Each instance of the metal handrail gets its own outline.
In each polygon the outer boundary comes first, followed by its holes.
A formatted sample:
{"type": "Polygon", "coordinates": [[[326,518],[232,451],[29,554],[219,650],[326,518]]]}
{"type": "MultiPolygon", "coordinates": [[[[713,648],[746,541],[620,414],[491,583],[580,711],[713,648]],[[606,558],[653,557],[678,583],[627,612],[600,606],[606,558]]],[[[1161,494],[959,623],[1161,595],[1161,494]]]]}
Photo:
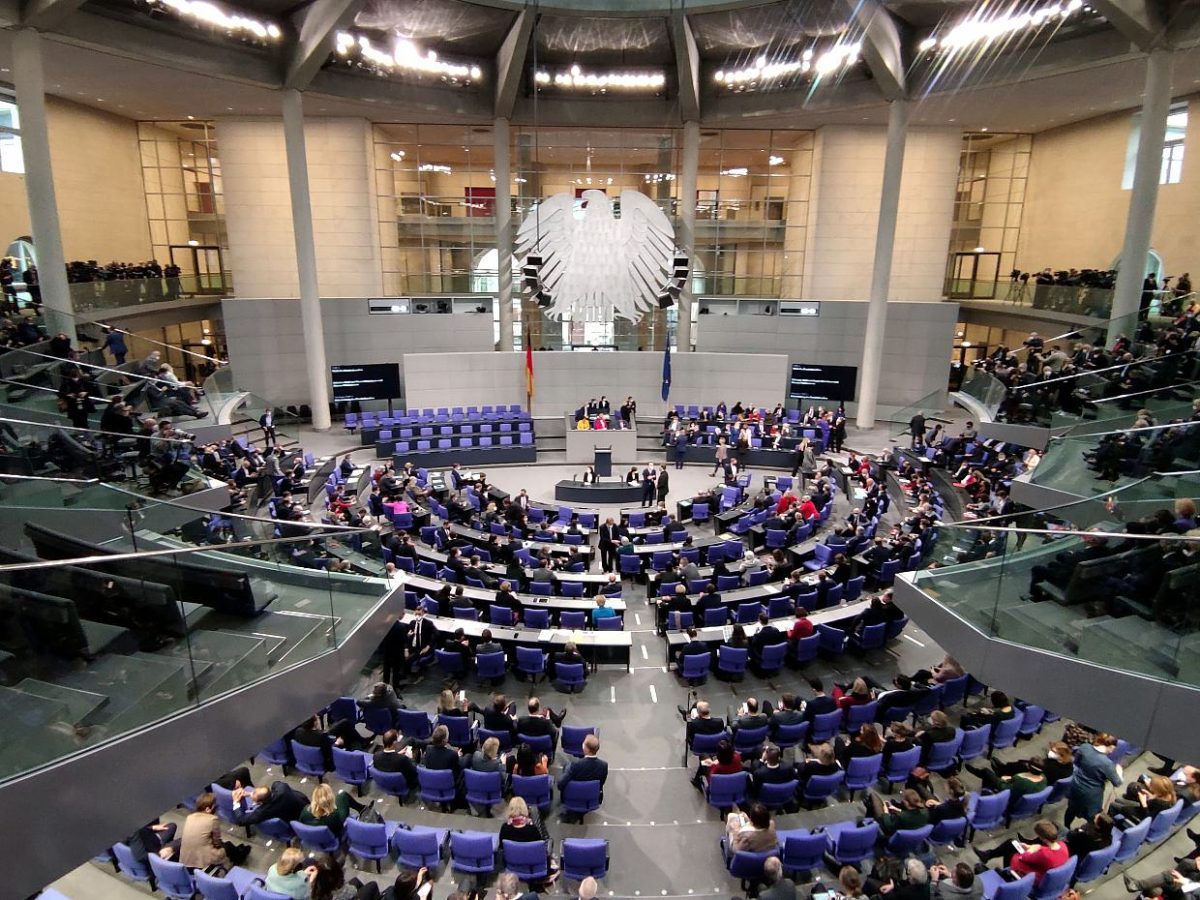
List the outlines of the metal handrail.
{"type": "Polygon", "coordinates": [[[1097,375],[1102,373],[1163,360],[1189,352],[1185,350],[1155,357],[1145,358],[1098,369],[1090,369],[1078,372],[1072,375],[1060,376],[1026,385],[1020,385],[1009,387],[1009,391],[1017,391],[1042,387],[1054,383],[1090,375],[1097,375]]]}

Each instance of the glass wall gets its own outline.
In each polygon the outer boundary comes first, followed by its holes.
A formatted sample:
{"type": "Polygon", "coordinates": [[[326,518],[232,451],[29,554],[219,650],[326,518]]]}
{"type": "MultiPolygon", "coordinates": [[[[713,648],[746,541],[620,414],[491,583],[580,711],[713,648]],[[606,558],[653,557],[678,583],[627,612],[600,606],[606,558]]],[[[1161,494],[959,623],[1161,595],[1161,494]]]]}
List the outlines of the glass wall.
{"type": "Polygon", "coordinates": [[[154,257],[162,265],[175,264],[188,285],[194,275],[198,293],[223,291],[228,282],[223,259],[228,250],[222,180],[215,128],[213,122],[186,120],[174,122],[140,122],[138,128],[145,195],[154,257]]]}
{"type": "MultiPolygon", "coordinates": [[[[492,130],[485,127],[383,125],[375,126],[375,160],[385,292],[391,295],[494,293],[498,290],[492,130]]],[[[811,175],[813,134],[795,131],[706,131],[701,134],[696,217],[696,253],[692,268],[694,293],[778,298],[800,296],[811,175]]],[[[649,195],[678,228],[682,131],[675,129],[514,128],[511,134],[511,193],[514,232],[540,201],[555,194],[601,190],[614,199],[629,190],[649,195]]],[[[535,348],[568,349],[574,346],[661,349],[664,341],[674,342],[677,309],[655,310],[639,321],[571,322],[548,318],[536,303],[520,294],[519,260],[514,260],[514,346],[523,347],[526,336],[535,348]]]]}
{"type": "Polygon", "coordinates": [[[1025,283],[1011,278],[1020,231],[1032,141],[1030,135],[971,132],[963,135],[962,147],[947,272],[946,295],[958,299],[993,299],[1020,302],[1017,296],[1025,283]]]}

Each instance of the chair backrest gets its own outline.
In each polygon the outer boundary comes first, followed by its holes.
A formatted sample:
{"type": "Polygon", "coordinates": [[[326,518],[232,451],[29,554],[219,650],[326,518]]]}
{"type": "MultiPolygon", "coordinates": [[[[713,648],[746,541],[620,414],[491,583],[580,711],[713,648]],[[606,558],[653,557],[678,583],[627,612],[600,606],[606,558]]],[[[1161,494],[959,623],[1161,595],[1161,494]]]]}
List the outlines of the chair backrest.
{"type": "Polygon", "coordinates": [[[805,720],[792,724],[784,724],[778,725],[773,741],[782,749],[787,749],[805,742],[811,724],[805,720]]]}
{"type": "Polygon", "coordinates": [[[525,880],[537,879],[546,877],[548,864],[545,844],[538,842],[503,840],[502,846],[505,868],[525,880]]]}
{"type": "Polygon", "coordinates": [[[550,775],[521,776],[514,774],[511,778],[511,788],[514,795],[522,797],[531,806],[546,807],[550,805],[552,796],[552,780],[550,775]]]}
{"type": "Polygon", "coordinates": [[[562,867],[566,878],[577,881],[587,877],[603,878],[607,874],[609,862],[607,841],[602,839],[567,838],[561,841],[561,857],[562,867]]]}
{"type": "Polygon", "coordinates": [[[556,663],[555,667],[554,680],[558,683],[572,685],[579,685],[585,682],[584,664],[580,663],[569,664],[565,663],[556,663]]]}
{"type": "Polygon", "coordinates": [[[1114,860],[1119,863],[1124,862],[1136,856],[1141,846],[1144,842],[1152,824],[1152,819],[1148,817],[1135,825],[1121,832],[1119,847],[1114,860]]]}
{"type": "Polygon", "coordinates": [[[424,740],[431,736],[433,725],[427,714],[419,710],[400,709],[395,712],[397,723],[397,729],[406,737],[424,740]]]}
{"type": "Polygon", "coordinates": [[[417,770],[422,796],[436,799],[447,796],[452,799],[456,793],[455,776],[454,771],[449,769],[429,769],[418,765],[417,770]]]}
{"type": "Polygon", "coordinates": [[[933,825],[927,825],[914,829],[899,829],[890,836],[887,845],[888,852],[895,857],[901,857],[916,851],[926,841],[933,829],[933,825]]]}
{"type": "Polygon", "coordinates": [[[1071,884],[1080,858],[1071,856],[1066,862],[1045,872],[1040,882],[1036,883],[1031,894],[1037,900],[1055,900],[1062,895],[1071,884]]]}
{"type": "Polygon", "coordinates": [[[318,850],[326,852],[336,852],[340,846],[339,840],[327,826],[321,825],[311,826],[293,820],[290,824],[298,840],[304,848],[318,850]]]}
{"type": "Polygon", "coordinates": [[[192,875],[188,868],[179,863],[173,862],[163,859],[156,854],[152,853],[148,857],[151,869],[158,883],[158,888],[168,897],[180,900],[192,900],[196,890],[192,875]]]}
{"type": "Polygon", "coordinates": [[[321,748],[304,745],[292,739],[291,744],[294,758],[298,769],[306,774],[323,774],[325,770],[323,754],[321,748]]]}
{"type": "Polygon", "coordinates": [[[394,773],[378,771],[372,768],[371,772],[375,787],[392,796],[403,797],[409,793],[410,787],[404,774],[399,772],[394,773]]]}
{"type": "Polygon", "coordinates": [[[601,800],[602,784],[598,781],[571,781],[562,789],[560,800],[563,806],[570,811],[585,812],[599,808],[601,800]]]}
{"type": "Polygon", "coordinates": [[[204,900],[240,900],[238,891],[234,884],[224,878],[211,875],[200,869],[196,869],[193,874],[196,886],[204,900]]]}
{"type": "Polygon", "coordinates": [[[882,765],[882,753],[867,756],[850,758],[847,762],[845,776],[845,785],[848,790],[857,790],[871,786],[878,778],[882,765]]]}
{"type": "Polygon", "coordinates": [[[829,775],[812,775],[805,784],[803,793],[806,800],[824,800],[839,790],[845,778],[845,773],[840,771],[829,775]]]}
{"type": "Polygon", "coordinates": [[[885,777],[890,781],[902,781],[907,779],[920,760],[921,747],[914,747],[908,750],[893,753],[888,760],[885,773],[885,777]]]}
{"type": "Polygon", "coordinates": [[[869,625],[864,627],[857,641],[859,648],[863,650],[878,649],[884,646],[887,625],[883,623],[869,625]]]}
{"type": "Polygon", "coordinates": [[[546,656],[541,650],[535,647],[516,647],[518,671],[529,674],[544,672],[546,665],[546,656]]]}
{"type": "Polygon", "coordinates": [[[945,819],[937,823],[928,837],[928,841],[936,846],[943,846],[959,842],[965,832],[968,823],[965,817],[945,819]]]}
{"type": "Polygon", "coordinates": [[[366,823],[350,817],[345,822],[345,833],[350,850],[357,856],[380,860],[388,854],[388,843],[387,826],[383,823],[366,823]]]}
{"type": "Polygon", "coordinates": [[[1022,723],[1022,717],[1015,714],[1012,718],[998,722],[993,725],[990,742],[992,747],[997,749],[1010,747],[1014,745],[1022,723]]]}
{"type": "Polygon", "coordinates": [[[991,900],[1025,900],[1032,892],[1035,879],[1032,872],[1013,882],[1001,881],[996,890],[991,900]]]}
{"type": "Polygon", "coordinates": [[[1048,800],[1053,790],[1053,785],[1049,785],[1044,789],[1021,796],[1009,811],[1009,819],[1017,819],[1037,815],[1048,800]]]}
{"type": "Polygon", "coordinates": [[[248,891],[244,897],[244,900],[290,900],[290,896],[269,890],[257,883],[252,883],[248,891]]]}
{"type": "Polygon", "coordinates": [[[873,855],[875,846],[879,836],[879,828],[876,822],[868,821],[862,825],[843,828],[831,834],[830,841],[830,849],[837,862],[844,864],[853,864],[873,855]]]}
{"type": "Polygon", "coordinates": [[[725,775],[713,775],[709,777],[708,794],[708,803],[713,806],[720,807],[728,807],[740,803],[745,799],[749,783],[749,774],[745,772],[725,775]]]}
{"type": "Polygon", "coordinates": [[[131,879],[141,881],[149,880],[152,874],[147,865],[136,858],[127,844],[119,842],[111,846],[119,869],[122,874],[131,879]]]}
{"type": "Polygon", "coordinates": [[[416,826],[411,829],[398,828],[393,835],[392,843],[398,855],[400,865],[414,867],[425,866],[436,869],[441,855],[441,847],[445,840],[446,832],[427,827],[416,826]]]}
{"type": "Polygon", "coordinates": [[[584,755],[582,745],[585,738],[589,735],[598,734],[597,728],[593,726],[577,726],[563,725],[560,732],[561,747],[564,753],[574,757],[580,758],[584,755]]]}
{"type": "Polygon", "coordinates": [[[965,762],[973,759],[983,754],[987,748],[992,726],[990,724],[963,730],[963,737],[959,750],[960,759],[965,762]]]}
{"type": "Polygon", "coordinates": [[[350,784],[356,785],[365,782],[368,776],[367,769],[368,756],[364,753],[356,751],[348,751],[334,746],[332,750],[335,771],[339,778],[350,784]]]}
{"type": "Polygon", "coordinates": [[[734,735],[734,748],[741,753],[761,747],[768,737],[769,725],[765,725],[757,728],[738,728],[734,735]]]}
{"type": "Polygon", "coordinates": [[[958,752],[963,740],[963,730],[958,729],[954,738],[948,741],[932,743],[929,749],[929,753],[925,765],[928,770],[940,772],[955,765],[958,752]]]}
{"type": "Polygon", "coordinates": [[[782,850],[781,861],[785,873],[808,872],[822,865],[827,844],[827,836],[822,833],[815,833],[802,829],[779,832],[778,836],[782,850]]]}
{"type": "Polygon", "coordinates": [[[813,717],[809,737],[810,743],[821,743],[831,740],[839,731],[842,718],[842,710],[834,710],[828,713],[817,714],[813,717]]]}
{"type": "Polygon", "coordinates": [[[495,870],[498,835],[486,833],[464,831],[456,832],[450,834],[452,865],[456,870],[471,872],[489,872],[495,870]]]}
{"type": "Polygon", "coordinates": [[[723,671],[732,672],[744,672],[748,659],[748,650],[744,648],[735,648],[720,644],[717,651],[718,657],[718,668],[723,671]]]}
{"type": "Polygon", "coordinates": [[[1086,884],[1104,875],[1113,862],[1120,845],[1119,839],[1114,836],[1113,842],[1106,848],[1088,853],[1080,860],[1075,873],[1075,880],[1077,884],[1086,884]]]}
{"type": "Polygon", "coordinates": [[[759,665],[761,669],[767,672],[782,670],[789,648],[788,642],[779,642],[779,643],[767,646],[762,649],[759,665]]]}
{"type": "Polygon", "coordinates": [[[499,802],[503,793],[503,777],[501,772],[484,772],[467,769],[463,773],[467,799],[472,802],[499,802]]]}
{"type": "Polygon", "coordinates": [[[877,701],[873,700],[867,703],[847,707],[845,711],[845,729],[851,734],[857,733],[861,726],[875,721],[878,705],[877,701]]]}
{"type": "Polygon", "coordinates": [[[1151,826],[1147,834],[1147,843],[1157,843],[1167,837],[1183,809],[1184,801],[1180,798],[1171,808],[1161,811],[1153,817],[1151,826]]]}
{"type": "Polygon", "coordinates": [[[995,794],[985,795],[974,793],[970,794],[968,817],[974,829],[981,830],[988,830],[995,827],[1003,822],[1011,794],[1010,790],[1006,789],[995,794]]]}
{"type": "Polygon", "coordinates": [[[683,678],[692,680],[706,676],[711,666],[711,653],[703,655],[697,654],[689,654],[684,656],[681,674],[683,678]]]}
{"type": "Polygon", "coordinates": [[[475,655],[477,675],[481,678],[494,678],[504,675],[506,664],[506,656],[503,650],[475,655]]]}

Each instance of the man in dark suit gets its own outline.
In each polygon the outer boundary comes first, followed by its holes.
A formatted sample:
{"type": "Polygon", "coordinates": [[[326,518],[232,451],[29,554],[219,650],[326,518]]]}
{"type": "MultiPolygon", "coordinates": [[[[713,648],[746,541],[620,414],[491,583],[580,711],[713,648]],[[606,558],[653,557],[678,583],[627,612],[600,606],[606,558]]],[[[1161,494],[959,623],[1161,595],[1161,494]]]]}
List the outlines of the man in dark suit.
{"type": "Polygon", "coordinates": [[[476,654],[487,654],[499,652],[503,652],[503,646],[494,640],[491,630],[486,628],[482,631],[480,642],[476,648],[476,654]]]}
{"type": "Polygon", "coordinates": [[[600,746],[599,738],[593,733],[584,738],[582,746],[584,756],[571,764],[559,779],[559,788],[560,792],[573,782],[600,782],[602,799],[602,789],[608,775],[608,764],[597,756],[600,746]]]}
{"type": "Polygon", "coordinates": [[[606,595],[618,594],[622,592],[622,586],[620,581],[615,574],[610,574],[607,581],[601,589],[599,593],[606,595]]]}
{"type": "Polygon", "coordinates": [[[243,788],[233,790],[233,823],[246,826],[257,824],[267,819],[276,818],[289,822],[296,820],[309,802],[306,796],[283,781],[274,781],[270,787],[261,786],[254,789],[252,793],[243,788]],[[249,808],[247,801],[248,793],[255,804],[253,809],[249,808]]]}
{"type": "Polygon", "coordinates": [[[799,701],[794,693],[783,693],[779,699],[779,706],[769,713],[770,733],[772,737],[776,735],[780,727],[794,725],[803,721],[804,717],[799,708],[799,701]]]}
{"type": "Polygon", "coordinates": [[[399,734],[394,728],[384,733],[382,740],[382,748],[373,754],[372,766],[375,770],[388,773],[399,773],[404,775],[406,781],[411,789],[415,789],[420,785],[416,766],[412,759],[402,749],[399,734]]]}
{"type": "MultiPolygon", "coordinates": [[[[434,640],[436,632],[435,626],[425,618],[425,610],[423,606],[418,606],[414,612],[414,618],[408,630],[405,661],[408,671],[412,672],[417,666],[432,657],[434,653],[434,640]]],[[[423,677],[417,674],[418,682],[423,677]]]]}
{"type": "Polygon", "coordinates": [[[677,650],[675,656],[677,666],[682,670],[684,657],[694,655],[701,655],[711,657],[711,649],[708,644],[698,639],[698,633],[694,627],[687,630],[688,642],[677,650]]]}
{"type": "Polygon", "coordinates": [[[712,735],[724,732],[725,726],[723,718],[711,716],[710,704],[706,701],[698,701],[690,714],[681,707],[677,708],[686,721],[686,740],[689,747],[696,735],[712,735]]]}
{"type": "Polygon", "coordinates": [[[784,635],[779,629],[772,625],[766,612],[760,612],[758,618],[759,628],[750,641],[750,658],[751,664],[757,674],[762,674],[761,663],[763,652],[766,647],[778,644],[786,644],[786,639],[784,635]]]}
{"type": "Polygon", "coordinates": [[[750,774],[751,792],[754,796],[758,796],[761,792],[763,785],[770,784],[781,784],[796,780],[796,771],[794,763],[783,764],[781,760],[782,756],[780,748],[776,744],[768,743],[764,747],[760,758],[749,763],[746,767],[750,774]]]}
{"type": "Polygon", "coordinates": [[[517,734],[535,737],[546,736],[551,738],[551,748],[557,747],[558,735],[558,729],[566,713],[555,714],[551,709],[542,710],[538,697],[530,697],[527,702],[527,714],[518,718],[517,723],[517,734]]]}
{"type": "Polygon", "coordinates": [[[329,731],[321,730],[319,716],[314,716],[309,720],[298,727],[291,733],[291,739],[302,746],[319,748],[322,753],[324,766],[328,770],[333,770],[332,749],[335,745],[342,749],[355,749],[359,740],[356,731],[352,736],[347,732],[354,732],[353,725],[343,720],[330,724],[329,731]]]}
{"type": "Polygon", "coordinates": [[[380,650],[382,657],[382,680],[396,688],[406,672],[405,660],[407,656],[408,636],[410,625],[405,619],[405,610],[401,606],[397,619],[391,626],[381,644],[380,650]]]}
{"type": "Polygon", "coordinates": [[[719,609],[723,608],[723,604],[721,596],[717,591],[713,584],[708,584],[697,599],[694,608],[695,619],[698,625],[704,625],[704,613],[710,609],[719,609]]]}
{"type": "Polygon", "coordinates": [[[745,702],[736,720],[732,721],[731,730],[735,733],[741,729],[756,729],[769,725],[769,719],[760,709],[759,704],[756,698],[750,697],[745,702]]]}
{"type": "Polygon", "coordinates": [[[515,619],[519,621],[522,607],[520,602],[513,592],[511,582],[505,581],[500,584],[499,589],[491,604],[512,610],[515,615],[515,619]]]}
{"type": "Polygon", "coordinates": [[[653,506],[656,502],[657,494],[656,482],[658,472],[652,463],[643,469],[641,481],[642,487],[641,507],[653,506]]]}
{"type": "Polygon", "coordinates": [[[816,715],[832,712],[837,708],[836,701],[825,694],[823,683],[820,679],[815,677],[809,680],[809,684],[815,696],[806,701],[803,711],[803,718],[811,723],[816,715]]]}
{"type": "Polygon", "coordinates": [[[599,529],[598,540],[598,547],[601,557],[602,571],[611,572],[616,569],[616,555],[615,550],[618,539],[617,528],[612,517],[608,517],[599,529]]]}

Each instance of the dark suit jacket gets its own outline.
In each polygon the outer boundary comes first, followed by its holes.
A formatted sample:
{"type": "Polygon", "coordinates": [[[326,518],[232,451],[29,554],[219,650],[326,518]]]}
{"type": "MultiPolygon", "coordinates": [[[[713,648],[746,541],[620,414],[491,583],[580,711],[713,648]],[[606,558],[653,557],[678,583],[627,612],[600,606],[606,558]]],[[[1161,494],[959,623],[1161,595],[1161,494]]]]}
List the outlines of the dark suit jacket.
{"type": "Polygon", "coordinates": [[[812,698],[807,701],[804,709],[803,716],[805,720],[810,721],[817,715],[831,712],[837,708],[836,702],[833,698],[826,695],[820,695],[812,698]]]}
{"type": "Polygon", "coordinates": [[[686,728],[686,741],[690,745],[695,734],[710,735],[721,733],[725,730],[724,722],[720,717],[703,718],[689,719],[686,728]]]}
{"type": "Polygon", "coordinates": [[[252,810],[247,810],[245,800],[233,809],[233,823],[240,825],[250,825],[257,824],[267,819],[276,818],[289,822],[296,820],[309,802],[306,796],[283,781],[276,781],[271,784],[269,797],[252,810]]]}
{"type": "Polygon", "coordinates": [[[424,619],[418,620],[414,618],[409,627],[407,638],[407,645],[410,650],[417,653],[423,653],[432,647],[436,630],[435,626],[430,622],[424,619]]]}
{"type": "Polygon", "coordinates": [[[373,755],[372,766],[376,770],[389,773],[402,773],[410,786],[416,786],[419,782],[416,765],[409,757],[401,753],[380,750],[373,755]]]}
{"type": "Polygon", "coordinates": [[[599,528],[599,546],[609,546],[615,543],[618,539],[617,526],[610,526],[603,523],[599,528]]]}
{"type": "Polygon", "coordinates": [[[429,745],[422,756],[421,765],[428,769],[459,771],[461,765],[460,756],[456,750],[448,746],[437,747],[429,745]]]}
{"type": "Polygon", "coordinates": [[[587,781],[598,781],[603,785],[607,779],[608,769],[608,763],[596,757],[584,757],[571,764],[558,781],[560,790],[572,781],[582,782],[587,781]]]}
{"type": "Polygon", "coordinates": [[[532,716],[527,715],[517,718],[517,733],[534,737],[547,736],[556,742],[557,736],[557,730],[548,718],[540,715],[532,716]]]}

